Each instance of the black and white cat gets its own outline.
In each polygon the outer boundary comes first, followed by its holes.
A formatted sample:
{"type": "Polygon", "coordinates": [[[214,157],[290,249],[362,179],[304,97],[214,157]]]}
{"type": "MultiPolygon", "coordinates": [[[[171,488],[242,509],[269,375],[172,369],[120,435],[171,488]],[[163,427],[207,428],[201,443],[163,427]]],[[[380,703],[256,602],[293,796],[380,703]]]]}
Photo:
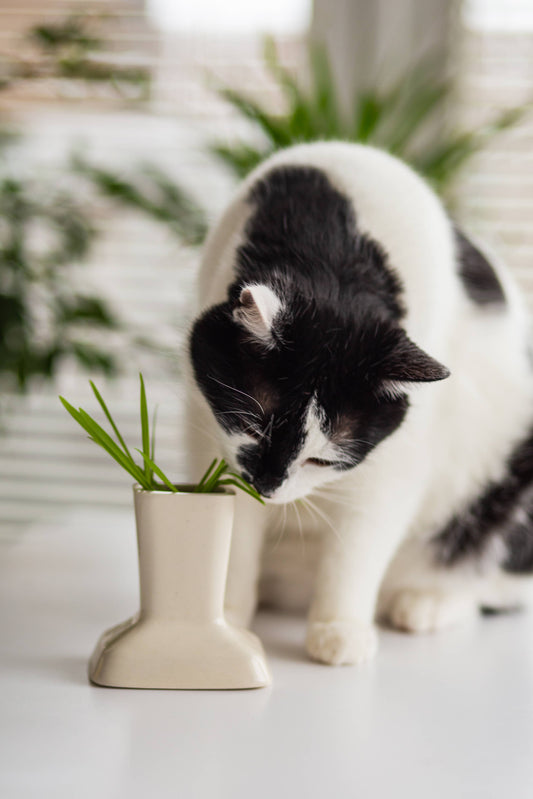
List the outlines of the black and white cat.
{"type": "Polygon", "coordinates": [[[220,453],[265,496],[266,506],[239,494],[227,590],[227,611],[232,620],[247,626],[256,608],[260,572],[270,600],[296,601],[300,548],[294,546],[294,529],[317,555],[304,563],[313,580],[306,648],[313,659],[332,664],[362,662],[376,653],[375,618],[384,619],[399,629],[422,633],[460,622],[482,607],[497,609],[523,604],[533,584],[526,575],[533,572],[533,380],[526,314],[518,291],[505,268],[492,264],[451,222],[430,188],[404,163],[374,148],[343,143],[319,143],[294,147],[274,155],[246,180],[208,240],[199,279],[198,316],[190,332],[189,457],[192,468],[220,453]],[[286,517],[281,546],[263,545],[265,535],[276,538],[286,517]]]}

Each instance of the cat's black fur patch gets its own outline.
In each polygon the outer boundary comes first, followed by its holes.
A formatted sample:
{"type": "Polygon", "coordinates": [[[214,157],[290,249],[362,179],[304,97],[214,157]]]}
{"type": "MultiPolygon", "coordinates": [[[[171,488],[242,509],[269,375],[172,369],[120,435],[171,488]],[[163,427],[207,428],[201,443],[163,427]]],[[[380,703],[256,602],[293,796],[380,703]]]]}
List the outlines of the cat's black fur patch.
{"type": "Polygon", "coordinates": [[[518,445],[510,457],[506,476],[500,482],[489,484],[483,493],[460,514],[453,517],[443,530],[434,540],[438,561],[445,565],[454,565],[468,557],[481,555],[489,544],[492,537],[498,536],[504,541],[506,554],[501,565],[503,569],[510,572],[523,573],[533,571],[533,430],[525,440],[518,445]]]}
{"type": "Polygon", "coordinates": [[[318,169],[304,167],[275,168],[252,188],[248,200],[253,210],[245,228],[244,242],[236,252],[235,281],[229,288],[227,301],[206,311],[194,324],[190,340],[190,352],[196,380],[220,424],[227,432],[252,434],[255,440],[240,446],[238,460],[244,475],[265,495],[271,494],[287,477],[287,469],[302,446],[304,428],[313,397],[320,410],[322,431],[341,449],[343,457],[334,466],[340,470],[356,466],[374,446],[400,426],[408,407],[407,396],[392,396],[381,390],[385,381],[426,381],[446,378],[447,370],[411,343],[398,323],[404,313],[401,298],[402,287],[381,246],[358,230],[352,205],[318,169]],[[264,284],[274,291],[282,304],[272,331],[272,347],[256,340],[232,315],[239,306],[242,289],[246,284],[264,284]]]}
{"type": "Polygon", "coordinates": [[[493,268],[486,258],[456,226],[454,230],[456,241],[459,272],[464,288],[472,301],[479,305],[505,304],[506,299],[503,289],[493,268]]]}
{"type": "Polygon", "coordinates": [[[239,248],[237,258],[237,280],[230,289],[230,298],[235,299],[240,288],[244,283],[265,281],[274,287],[280,280],[285,291],[289,280],[303,297],[311,298],[319,296],[341,304],[349,302],[352,296],[368,293],[377,298],[394,319],[398,320],[406,313],[401,300],[402,287],[400,280],[388,262],[387,254],[378,243],[357,229],[354,211],[351,202],[332,186],[326,175],[319,168],[288,166],[273,169],[253,187],[247,200],[255,209],[246,226],[244,244],[239,248]]]}

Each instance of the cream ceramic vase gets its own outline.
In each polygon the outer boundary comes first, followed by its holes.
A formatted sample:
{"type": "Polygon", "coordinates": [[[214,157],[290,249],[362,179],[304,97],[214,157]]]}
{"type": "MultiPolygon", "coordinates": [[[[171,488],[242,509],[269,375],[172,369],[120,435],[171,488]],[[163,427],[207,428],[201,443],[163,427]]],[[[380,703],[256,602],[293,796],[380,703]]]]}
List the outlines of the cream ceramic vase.
{"type": "Polygon", "coordinates": [[[208,494],[153,492],[134,486],[134,497],[139,559],[140,591],[140,610],[135,616],[105,632],[98,642],[89,664],[89,679],[98,685],[119,687],[181,689],[241,689],[267,686],[271,680],[261,643],[250,631],[228,625],[223,616],[224,598],[234,510],[234,495],[230,493],[208,494]]]}

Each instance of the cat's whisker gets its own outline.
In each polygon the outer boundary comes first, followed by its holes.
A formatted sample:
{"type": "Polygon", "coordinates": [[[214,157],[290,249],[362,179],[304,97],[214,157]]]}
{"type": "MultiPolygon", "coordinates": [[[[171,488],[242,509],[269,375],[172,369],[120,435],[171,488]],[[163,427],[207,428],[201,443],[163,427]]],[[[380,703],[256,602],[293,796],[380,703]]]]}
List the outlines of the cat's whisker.
{"type": "Polygon", "coordinates": [[[331,521],[323,511],[314,503],[306,496],[306,500],[309,506],[313,508],[318,515],[330,528],[340,542],[342,542],[342,537],[338,531],[334,526],[331,521]]]}
{"type": "Polygon", "coordinates": [[[258,400],[249,394],[245,392],[234,387],[224,383],[218,379],[211,375],[208,375],[208,377],[216,382],[220,385],[228,389],[248,398],[258,405],[264,415],[265,413],[264,408],[258,400]]]}
{"type": "Polygon", "coordinates": [[[320,522],[319,518],[314,509],[311,508],[307,501],[307,498],[302,498],[302,503],[305,508],[309,514],[313,524],[319,526],[319,522],[320,522]]]}
{"type": "Polygon", "coordinates": [[[220,449],[220,441],[217,436],[209,431],[204,427],[201,426],[197,423],[191,420],[187,420],[187,425],[200,433],[213,441],[217,444],[217,449],[220,449]]]}
{"type": "Polygon", "coordinates": [[[343,504],[347,506],[357,508],[357,503],[350,497],[348,492],[344,491],[335,492],[327,488],[314,488],[312,492],[312,496],[328,501],[333,504],[343,504]]]}
{"type": "Polygon", "coordinates": [[[317,492],[313,492],[313,496],[322,501],[323,502],[327,502],[331,505],[340,506],[348,509],[352,509],[355,513],[359,506],[355,502],[351,501],[338,497],[333,497],[325,495],[319,494],[317,492]]]}
{"type": "Polygon", "coordinates": [[[262,433],[262,437],[266,438],[266,439],[270,445],[271,442],[272,432],[274,424],[274,414],[272,414],[270,418],[269,422],[265,429],[262,433]]]}
{"type": "Polygon", "coordinates": [[[277,549],[283,537],[286,528],[287,522],[287,505],[283,505],[283,516],[280,515],[279,520],[280,533],[279,534],[274,545],[271,550],[271,553],[274,553],[277,549]]]}
{"type": "Polygon", "coordinates": [[[256,419],[260,421],[260,417],[257,413],[250,411],[246,411],[239,409],[232,409],[225,411],[216,411],[216,416],[228,415],[243,416],[251,416],[256,419]]]}
{"type": "Polygon", "coordinates": [[[298,524],[299,534],[302,545],[302,552],[305,557],[306,551],[305,541],[304,539],[302,523],[301,518],[297,504],[297,500],[291,503],[291,505],[294,509],[297,518],[298,524]]]}

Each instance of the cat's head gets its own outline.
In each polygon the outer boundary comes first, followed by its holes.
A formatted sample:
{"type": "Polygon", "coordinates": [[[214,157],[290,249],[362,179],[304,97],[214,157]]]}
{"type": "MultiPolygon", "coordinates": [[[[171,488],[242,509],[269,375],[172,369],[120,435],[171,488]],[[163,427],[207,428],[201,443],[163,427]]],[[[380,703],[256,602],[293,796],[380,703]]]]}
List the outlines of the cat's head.
{"type": "Polygon", "coordinates": [[[369,452],[401,424],[409,405],[406,388],[413,383],[441,380],[450,374],[447,369],[412,343],[403,330],[369,294],[355,295],[348,303],[344,297],[332,297],[320,302],[296,292],[260,284],[233,286],[228,301],[207,310],[193,325],[190,341],[190,353],[196,382],[209,404],[220,429],[225,457],[263,496],[276,503],[291,502],[356,467],[369,452]]]}

